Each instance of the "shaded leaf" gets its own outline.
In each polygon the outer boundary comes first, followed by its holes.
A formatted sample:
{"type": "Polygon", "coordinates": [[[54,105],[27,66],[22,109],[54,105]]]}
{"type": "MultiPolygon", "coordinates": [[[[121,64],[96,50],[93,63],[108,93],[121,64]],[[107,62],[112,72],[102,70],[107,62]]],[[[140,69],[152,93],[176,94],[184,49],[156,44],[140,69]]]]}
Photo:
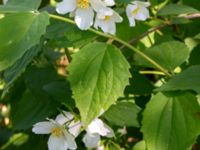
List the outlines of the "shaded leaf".
{"type": "Polygon", "coordinates": [[[8,91],[10,87],[11,85],[12,87],[13,82],[23,73],[28,64],[32,61],[33,57],[37,55],[38,51],[40,51],[41,47],[42,46],[38,46],[34,47],[29,50],[25,53],[23,57],[16,61],[17,62],[10,67],[4,71],[4,79],[6,83],[6,86],[4,88],[4,92],[3,90],[2,96],[4,96],[8,91]]]}
{"type": "Polygon", "coordinates": [[[160,87],[161,88],[156,89],[156,91],[167,91],[184,90],[193,90],[198,93],[200,93],[200,79],[199,81],[200,73],[200,66],[193,66],[191,67],[190,67],[179,74],[178,74],[170,79],[167,83],[160,87]]]}
{"type": "Polygon", "coordinates": [[[198,10],[186,5],[172,4],[170,4],[166,6],[165,7],[158,11],[158,15],[163,15],[161,16],[170,15],[174,15],[185,14],[196,13],[200,12],[198,10]]]}
{"type": "Polygon", "coordinates": [[[118,102],[110,107],[105,113],[104,116],[108,121],[115,125],[122,126],[128,126],[139,127],[138,118],[138,113],[139,113],[141,109],[135,104],[133,102],[123,101],[122,102],[118,102]]]}
{"type": "Polygon", "coordinates": [[[60,79],[60,75],[59,77],[55,69],[50,67],[41,67],[41,68],[33,66],[34,67],[29,67],[25,74],[25,82],[27,87],[31,92],[33,95],[39,99],[49,99],[50,97],[46,91],[44,89],[45,86],[51,83],[60,79]]]}
{"type": "Polygon", "coordinates": [[[51,101],[48,99],[44,99],[42,98],[38,99],[31,94],[30,91],[26,91],[22,99],[18,102],[16,106],[13,106],[13,109],[11,113],[12,114],[13,128],[16,130],[26,129],[30,128],[37,122],[45,120],[48,117],[53,114],[56,110],[56,106],[58,106],[58,104],[53,101],[51,101]]]}
{"type": "Polygon", "coordinates": [[[152,84],[144,75],[140,74],[136,71],[132,70],[131,72],[132,74],[132,78],[130,80],[130,85],[127,86],[125,90],[125,93],[128,94],[137,94],[142,95],[149,94],[153,91],[154,87],[152,84]]]}
{"type": "Polygon", "coordinates": [[[195,47],[192,51],[190,55],[189,61],[190,65],[200,65],[200,58],[199,60],[200,52],[200,43],[199,45],[195,47]]]}
{"type": "Polygon", "coordinates": [[[50,26],[47,27],[47,32],[45,35],[46,38],[51,40],[50,41],[49,44],[54,46],[61,47],[67,47],[71,46],[76,48],[77,47],[81,47],[87,44],[97,36],[97,35],[94,34],[90,32],[80,30],[79,28],[75,26],[70,24],[66,24],[65,22],[60,22],[56,20],[51,19],[51,23],[50,26]]]}
{"type": "Polygon", "coordinates": [[[58,80],[60,81],[55,81],[48,84],[43,87],[43,88],[50,96],[59,102],[64,103],[70,107],[70,108],[74,108],[75,106],[74,100],[70,97],[72,96],[71,90],[68,83],[67,84],[66,80],[58,80]]]}
{"type": "Polygon", "coordinates": [[[199,105],[195,96],[189,93],[183,93],[179,95],[170,96],[168,97],[160,93],[154,95],[147,105],[143,115],[143,122],[142,131],[144,135],[144,139],[146,142],[148,150],[186,150],[191,149],[192,145],[195,141],[200,132],[200,120],[199,115],[200,109],[199,105]]]}

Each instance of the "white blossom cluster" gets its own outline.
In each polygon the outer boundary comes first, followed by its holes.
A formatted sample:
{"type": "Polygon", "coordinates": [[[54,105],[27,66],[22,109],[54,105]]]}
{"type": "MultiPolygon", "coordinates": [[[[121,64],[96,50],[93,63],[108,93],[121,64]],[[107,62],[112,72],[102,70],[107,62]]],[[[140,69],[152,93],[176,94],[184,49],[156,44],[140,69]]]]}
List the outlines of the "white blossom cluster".
{"type": "MultiPolygon", "coordinates": [[[[79,120],[75,119],[73,115],[69,112],[63,111],[62,113],[57,116],[55,120],[51,119],[47,119],[47,121],[40,122],[35,124],[33,127],[32,131],[36,134],[50,134],[50,136],[48,142],[48,149],[51,150],[66,150],[70,149],[72,150],[77,149],[77,145],[76,144],[75,139],[79,134],[81,131],[82,124],[79,120]]],[[[86,129],[86,133],[83,138],[82,140],[87,148],[96,148],[100,150],[104,150],[104,148],[100,143],[100,138],[101,136],[108,137],[114,137],[114,133],[113,130],[100,119],[99,118],[95,118],[88,126],[86,129]]]]}
{"type": "MultiPolygon", "coordinates": [[[[93,24],[96,29],[100,28],[106,33],[115,34],[116,32],[116,23],[119,23],[123,21],[123,18],[113,9],[112,8],[115,4],[114,0],[64,0],[60,2],[57,5],[56,9],[59,14],[65,14],[70,13],[71,16],[74,17],[75,22],[77,25],[81,30],[85,30],[89,29],[93,24]]],[[[126,13],[131,26],[135,26],[135,20],[141,20],[143,21],[149,18],[149,10],[146,8],[150,6],[150,2],[134,1],[126,6],[126,13]]]]}

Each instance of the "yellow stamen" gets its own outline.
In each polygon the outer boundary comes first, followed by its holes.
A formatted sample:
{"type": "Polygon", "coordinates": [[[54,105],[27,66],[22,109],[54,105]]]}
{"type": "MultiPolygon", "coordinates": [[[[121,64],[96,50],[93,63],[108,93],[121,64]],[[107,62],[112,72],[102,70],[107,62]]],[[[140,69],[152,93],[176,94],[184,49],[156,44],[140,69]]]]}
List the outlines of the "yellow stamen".
{"type": "Polygon", "coordinates": [[[53,128],[52,131],[52,135],[59,137],[59,136],[63,135],[63,133],[61,129],[62,128],[53,128]]]}
{"type": "Polygon", "coordinates": [[[89,0],[77,0],[77,6],[80,8],[84,8],[84,9],[89,7],[89,0]]]}
{"type": "Polygon", "coordinates": [[[106,21],[110,20],[111,16],[105,16],[104,20],[106,21]]]}
{"type": "Polygon", "coordinates": [[[136,9],[132,11],[132,15],[133,14],[135,15],[139,13],[140,9],[140,7],[137,7],[136,9]]]}

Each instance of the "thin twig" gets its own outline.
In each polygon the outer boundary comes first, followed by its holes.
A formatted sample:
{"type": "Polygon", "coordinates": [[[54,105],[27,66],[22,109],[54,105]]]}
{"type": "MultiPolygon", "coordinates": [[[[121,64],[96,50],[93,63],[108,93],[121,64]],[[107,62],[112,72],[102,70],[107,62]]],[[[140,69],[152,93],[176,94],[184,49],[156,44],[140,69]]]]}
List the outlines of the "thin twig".
{"type": "MultiPolygon", "coordinates": [[[[167,21],[159,25],[148,30],[142,34],[134,38],[127,43],[133,44],[140,40],[141,39],[149,35],[150,33],[155,32],[158,30],[160,30],[165,27],[169,25],[170,25],[174,24],[170,21],[167,21]]],[[[179,18],[183,18],[191,20],[194,19],[200,18],[200,13],[192,13],[194,14],[190,14],[186,16],[179,16],[179,18]]],[[[121,49],[125,47],[123,44],[120,48],[121,48],[121,49]]]]}
{"type": "MultiPolygon", "coordinates": [[[[103,37],[110,39],[112,39],[117,42],[121,44],[126,46],[128,48],[136,53],[142,57],[153,65],[158,69],[164,73],[165,73],[166,76],[171,77],[171,74],[164,68],[158,63],[151,58],[147,55],[138,49],[127,42],[115,36],[108,34],[106,34],[100,31],[96,30],[92,28],[90,28],[87,30],[103,37]]],[[[51,18],[66,22],[68,23],[75,24],[75,22],[71,20],[71,19],[56,15],[52,14],[49,14],[49,18],[50,16],[51,18]]]]}
{"type": "Polygon", "coordinates": [[[200,13],[193,13],[195,14],[190,14],[186,16],[183,16],[183,18],[191,20],[192,19],[200,18],[200,13]]]}
{"type": "MultiPolygon", "coordinates": [[[[142,34],[136,37],[129,41],[130,44],[134,44],[135,43],[141,39],[149,35],[149,34],[158,30],[160,30],[168,25],[168,23],[164,23],[160,25],[155,27],[148,30],[142,34]]],[[[121,48],[121,49],[125,47],[123,44],[120,48],[121,48]]]]}
{"type": "Polygon", "coordinates": [[[152,71],[139,71],[140,74],[147,74],[160,75],[164,75],[162,76],[166,75],[162,72],[158,71],[154,71],[150,70],[152,71]]]}

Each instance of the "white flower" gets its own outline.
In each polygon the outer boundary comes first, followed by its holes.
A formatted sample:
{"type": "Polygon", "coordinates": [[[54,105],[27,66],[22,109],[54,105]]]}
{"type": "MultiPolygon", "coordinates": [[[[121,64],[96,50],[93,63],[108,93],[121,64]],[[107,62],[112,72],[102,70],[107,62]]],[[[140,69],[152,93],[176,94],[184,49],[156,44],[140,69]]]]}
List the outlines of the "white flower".
{"type": "Polygon", "coordinates": [[[133,2],[131,3],[133,4],[129,4],[126,9],[126,13],[128,17],[130,25],[131,26],[135,26],[135,20],[141,20],[143,21],[147,19],[148,17],[149,19],[149,10],[146,8],[150,6],[150,3],[149,2],[135,1],[133,2]]]}
{"type": "Polygon", "coordinates": [[[104,146],[102,145],[98,145],[97,150],[105,150],[104,146]]]}
{"type": "Polygon", "coordinates": [[[39,134],[51,134],[49,139],[48,142],[48,146],[49,150],[59,150],[76,149],[77,147],[77,146],[75,142],[75,136],[77,136],[80,131],[80,122],[77,122],[74,124],[75,123],[71,120],[73,119],[73,115],[71,113],[67,112],[63,112],[63,114],[58,115],[55,120],[49,119],[46,121],[40,122],[35,124],[32,130],[34,133],[39,134]],[[68,125],[69,131],[66,130],[65,125],[67,123],[69,123],[69,127],[68,125]],[[74,125],[76,124],[76,126],[71,126],[74,125]]]}
{"type": "Polygon", "coordinates": [[[69,112],[63,111],[63,113],[59,114],[56,118],[56,119],[59,123],[63,125],[64,124],[68,122],[67,126],[68,128],[69,133],[73,135],[75,137],[77,137],[79,135],[81,127],[82,127],[82,123],[78,120],[76,121],[74,120],[74,116],[69,112]]]}
{"type": "Polygon", "coordinates": [[[96,17],[94,27],[96,28],[100,27],[103,31],[103,32],[113,34],[115,34],[116,30],[116,23],[122,22],[123,19],[122,18],[118,13],[111,9],[109,9],[111,10],[106,12],[100,11],[98,12],[96,17]]]}
{"type": "Polygon", "coordinates": [[[83,141],[86,147],[91,148],[93,148],[98,147],[100,140],[100,136],[113,137],[114,135],[114,133],[112,129],[104,123],[103,122],[103,121],[97,118],[93,120],[88,126],[86,130],[86,134],[83,138],[83,141]]]}
{"type": "Polygon", "coordinates": [[[101,0],[63,0],[63,1],[57,4],[57,9],[56,7],[57,12],[61,14],[65,14],[70,12],[74,12],[75,17],[75,21],[78,27],[83,30],[87,30],[88,28],[92,26],[94,17],[94,10],[97,12],[101,10],[106,12],[107,10],[107,9],[103,1],[101,0]]]}
{"type": "Polygon", "coordinates": [[[4,5],[5,4],[9,1],[7,0],[4,0],[2,1],[4,5]]]}
{"type": "Polygon", "coordinates": [[[114,6],[115,5],[115,1],[113,0],[102,0],[106,6],[114,6]]]}

